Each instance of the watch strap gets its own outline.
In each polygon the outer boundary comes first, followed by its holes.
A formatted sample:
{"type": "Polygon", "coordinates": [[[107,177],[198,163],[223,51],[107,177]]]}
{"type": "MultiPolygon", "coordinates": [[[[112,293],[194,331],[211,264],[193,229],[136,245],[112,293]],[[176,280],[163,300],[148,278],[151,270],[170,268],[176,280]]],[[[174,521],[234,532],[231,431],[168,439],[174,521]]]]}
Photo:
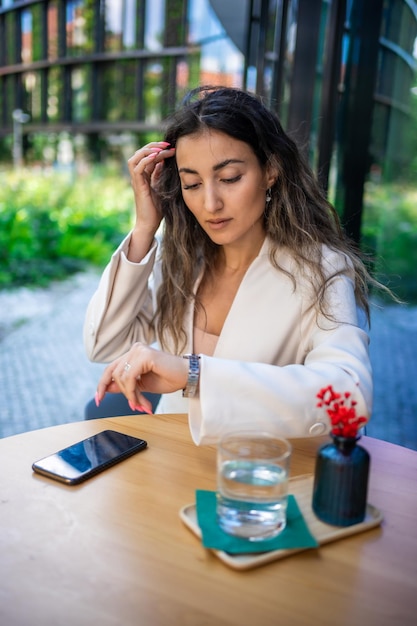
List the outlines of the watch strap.
{"type": "Polygon", "coordinates": [[[200,371],[200,366],[199,364],[200,356],[195,354],[186,354],[182,357],[189,360],[189,366],[188,377],[186,386],[183,390],[183,397],[187,397],[190,398],[195,397],[198,388],[200,371]]]}

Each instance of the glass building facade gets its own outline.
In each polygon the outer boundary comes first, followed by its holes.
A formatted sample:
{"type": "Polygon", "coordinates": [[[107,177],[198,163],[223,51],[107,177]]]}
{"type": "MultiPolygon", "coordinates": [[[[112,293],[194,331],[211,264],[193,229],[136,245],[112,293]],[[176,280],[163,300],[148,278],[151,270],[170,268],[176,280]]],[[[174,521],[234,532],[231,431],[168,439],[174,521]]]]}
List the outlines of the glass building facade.
{"type": "Polygon", "coordinates": [[[146,131],[158,128],[162,120],[188,88],[201,82],[218,82],[241,86],[245,58],[225,33],[208,0],[44,0],[20,1],[0,0],[0,95],[1,111],[0,132],[3,137],[10,133],[13,109],[21,109],[31,117],[27,130],[59,132],[65,130],[85,133],[131,131],[146,131]]]}
{"type": "MultiPolygon", "coordinates": [[[[162,121],[189,89],[200,84],[219,84],[242,87],[262,95],[306,153],[326,188],[331,185],[334,170],[340,205],[355,213],[364,179],[373,167],[388,176],[398,176],[410,158],[407,140],[407,124],[416,68],[417,4],[412,0],[0,0],[0,157],[1,161],[54,162],[63,140],[70,143],[74,154],[99,161],[109,156],[125,158],[128,151],[160,133],[162,121]]],[[[357,236],[358,225],[352,220],[352,235],[357,236]]]]}

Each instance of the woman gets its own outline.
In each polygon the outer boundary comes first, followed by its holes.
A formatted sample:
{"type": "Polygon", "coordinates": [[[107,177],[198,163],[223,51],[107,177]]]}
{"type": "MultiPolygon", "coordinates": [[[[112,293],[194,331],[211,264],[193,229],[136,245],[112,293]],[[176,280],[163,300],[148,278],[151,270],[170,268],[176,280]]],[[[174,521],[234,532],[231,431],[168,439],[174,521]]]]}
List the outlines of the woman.
{"type": "Polygon", "coordinates": [[[369,417],[372,403],[372,378],[365,321],[369,313],[367,299],[368,272],[340,227],[337,215],[323,194],[293,141],[285,134],[278,119],[254,96],[236,89],[203,87],[194,91],[169,121],[163,142],[151,142],[136,152],[128,162],[136,204],[136,225],[113,256],[90,303],[85,322],[85,344],[90,360],[110,362],[99,381],[96,398],[98,404],[107,392],[123,392],[133,409],[150,411],[150,404],[142,392],[163,393],[157,412],[188,412],[192,437],[196,443],[215,443],[226,430],[249,427],[276,431],[287,437],[317,435],[329,429],[328,419],[316,410],[316,393],[330,383],[336,391],[350,392],[357,402],[358,414],[369,417]],[[160,245],[155,237],[161,224],[164,228],[160,245]]]}

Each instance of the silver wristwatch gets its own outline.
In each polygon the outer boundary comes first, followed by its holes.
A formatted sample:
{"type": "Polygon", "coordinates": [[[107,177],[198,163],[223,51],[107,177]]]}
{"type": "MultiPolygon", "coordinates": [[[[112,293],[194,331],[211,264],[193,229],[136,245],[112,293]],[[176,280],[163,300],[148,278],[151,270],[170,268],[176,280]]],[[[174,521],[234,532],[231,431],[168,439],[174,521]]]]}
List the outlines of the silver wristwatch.
{"type": "Polygon", "coordinates": [[[189,367],[188,378],[186,386],[183,390],[183,397],[187,397],[192,398],[196,395],[198,387],[199,380],[200,368],[199,364],[200,356],[195,354],[186,354],[182,357],[189,360],[189,367]]]}

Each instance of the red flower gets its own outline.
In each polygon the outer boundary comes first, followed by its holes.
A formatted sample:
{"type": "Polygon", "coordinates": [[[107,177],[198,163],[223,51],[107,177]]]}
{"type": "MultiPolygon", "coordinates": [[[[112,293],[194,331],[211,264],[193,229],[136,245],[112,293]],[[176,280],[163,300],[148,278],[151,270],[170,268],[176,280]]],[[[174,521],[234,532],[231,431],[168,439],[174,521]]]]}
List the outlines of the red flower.
{"type": "Polygon", "coordinates": [[[366,423],[367,419],[362,416],[357,416],[355,407],[357,402],[349,397],[352,395],[348,392],[341,394],[334,391],[332,385],[321,389],[317,396],[318,400],[317,407],[325,407],[326,412],[330,419],[332,427],[331,431],[335,436],[350,437],[356,437],[359,429],[366,423]]]}

